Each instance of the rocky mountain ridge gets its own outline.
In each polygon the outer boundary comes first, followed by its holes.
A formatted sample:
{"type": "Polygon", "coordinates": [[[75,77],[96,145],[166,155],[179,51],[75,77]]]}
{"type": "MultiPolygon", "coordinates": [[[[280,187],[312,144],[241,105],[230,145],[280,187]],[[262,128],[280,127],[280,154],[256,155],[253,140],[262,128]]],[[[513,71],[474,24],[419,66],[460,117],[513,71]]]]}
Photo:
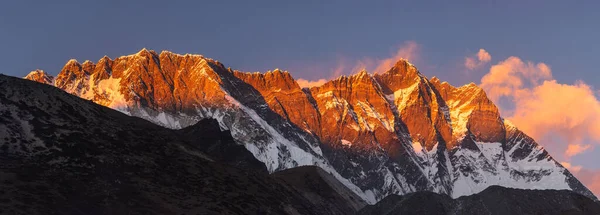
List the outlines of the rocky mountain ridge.
{"type": "Polygon", "coordinates": [[[428,79],[406,60],[400,60],[387,72],[372,75],[365,71],[335,79],[317,87],[301,88],[288,72],[276,70],[265,73],[246,73],[227,68],[218,61],[198,55],[181,55],[166,51],[158,53],[144,49],[138,53],[113,59],[105,57],[94,63],[87,61],[81,64],[71,59],[54,79],[41,71],[32,72],[27,79],[55,86],[69,93],[170,128],[185,128],[204,118],[217,119],[222,129],[231,130],[233,138],[264,163],[269,173],[305,165],[316,165],[330,173],[369,203],[373,203],[391,194],[403,194],[419,191],[431,191],[456,197],[477,193],[492,185],[520,188],[549,189],[569,189],[592,198],[593,194],[533,140],[501,117],[496,106],[488,99],[484,91],[474,84],[455,87],[436,78],[428,79]]]}
{"type": "Polygon", "coordinates": [[[331,175],[315,167],[291,169],[275,175],[269,175],[264,164],[259,161],[243,146],[236,143],[228,131],[221,131],[219,123],[213,119],[204,119],[193,125],[181,130],[168,129],[139,118],[126,115],[66,93],[56,88],[17,78],[0,75],[0,214],[353,214],[367,204],[361,198],[355,195],[331,175]]]}

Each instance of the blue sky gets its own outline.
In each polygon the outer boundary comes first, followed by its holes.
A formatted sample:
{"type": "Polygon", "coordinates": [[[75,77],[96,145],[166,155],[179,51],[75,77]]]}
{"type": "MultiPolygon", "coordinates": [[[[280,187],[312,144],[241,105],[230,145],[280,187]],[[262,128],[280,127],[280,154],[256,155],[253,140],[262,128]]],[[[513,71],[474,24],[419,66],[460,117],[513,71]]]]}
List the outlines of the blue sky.
{"type": "MultiPolygon", "coordinates": [[[[332,69],[340,58],[350,61],[366,57],[376,58],[385,57],[406,41],[415,41],[420,45],[423,62],[436,67],[420,68],[426,76],[454,77],[465,56],[483,47],[494,56],[492,63],[512,55],[536,62],[545,62],[551,66],[557,79],[568,84],[580,78],[593,85],[600,85],[600,80],[596,75],[595,57],[599,56],[600,44],[596,41],[600,36],[598,3],[594,1],[501,1],[326,1],[298,1],[294,2],[276,1],[89,1],[24,1],[6,1],[0,9],[0,57],[4,60],[2,73],[19,76],[39,68],[55,74],[69,58],[97,60],[104,55],[112,57],[134,53],[144,47],[156,50],[165,49],[180,53],[199,53],[219,60],[232,68],[248,71],[266,71],[277,67],[289,70],[295,77],[311,79],[323,77],[323,70],[332,69]]],[[[448,80],[457,85],[480,80],[477,76],[448,80]]]]}
{"type": "MultiPolygon", "coordinates": [[[[457,86],[471,82],[479,83],[491,66],[512,56],[535,63],[543,62],[552,69],[553,79],[560,83],[571,85],[581,79],[596,92],[600,82],[597,59],[600,55],[600,12],[600,1],[554,1],[518,0],[498,1],[483,0],[461,1],[258,1],[133,1],[34,1],[22,0],[3,2],[0,8],[0,57],[2,64],[0,73],[16,76],[25,76],[30,70],[41,69],[55,75],[70,58],[96,61],[105,55],[112,58],[137,52],[144,47],[155,50],[168,50],[178,53],[197,53],[216,59],[228,66],[243,71],[265,71],[279,68],[290,71],[295,77],[312,80],[331,77],[332,71],[341,64],[350,64],[365,59],[386,59],[410,40],[418,44],[419,61],[414,62],[427,77],[436,76],[457,86]],[[473,56],[481,47],[490,53],[493,59],[484,67],[465,73],[465,57],[473,56]]],[[[584,137],[593,147],[568,161],[585,168],[599,169],[597,139],[584,137]]],[[[354,72],[346,69],[345,74],[354,72]]],[[[595,93],[591,96],[597,101],[595,93]]]]}

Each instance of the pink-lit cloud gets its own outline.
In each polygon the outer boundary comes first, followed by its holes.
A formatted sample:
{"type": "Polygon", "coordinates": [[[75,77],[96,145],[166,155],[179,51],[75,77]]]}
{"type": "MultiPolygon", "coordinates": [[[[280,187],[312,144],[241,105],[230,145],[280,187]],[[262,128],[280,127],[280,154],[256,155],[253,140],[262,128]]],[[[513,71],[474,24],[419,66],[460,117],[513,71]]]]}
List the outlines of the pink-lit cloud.
{"type": "Polygon", "coordinates": [[[485,89],[490,99],[498,104],[502,97],[506,97],[512,104],[513,109],[500,106],[503,115],[523,131],[537,140],[552,152],[563,152],[559,160],[563,159],[568,160],[572,157],[582,153],[593,148],[595,143],[600,143],[600,102],[591,87],[582,81],[578,81],[574,84],[562,84],[553,79],[551,68],[543,63],[524,62],[517,57],[511,57],[491,67],[490,72],[481,79],[481,87],[485,89]]]}
{"type": "Polygon", "coordinates": [[[578,154],[582,153],[587,150],[591,148],[591,145],[587,145],[579,144],[575,143],[577,144],[569,144],[567,147],[567,151],[566,149],[565,154],[567,157],[571,157],[578,154]]]}
{"type": "Polygon", "coordinates": [[[570,170],[573,175],[598,197],[599,195],[600,197],[600,170],[593,170],[582,168],[578,167],[580,166],[575,166],[580,169],[575,169],[572,167],[570,168],[565,166],[566,168],[570,170]]]}
{"type": "Polygon", "coordinates": [[[486,90],[489,98],[498,104],[503,116],[550,151],[557,160],[562,160],[561,164],[571,172],[596,195],[600,195],[600,170],[587,169],[583,166],[570,163],[573,157],[589,151],[600,144],[600,102],[592,86],[588,85],[582,81],[577,81],[572,84],[562,84],[553,78],[551,68],[543,62],[537,63],[522,60],[513,56],[492,66],[489,71],[481,80],[481,87],[486,90]]]}
{"type": "Polygon", "coordinates": [[[572,165],[571,163],[567,162],[560,162],[563,167],[567,168],[570,172],[574,174],[579,172],[582,168],[582,166],[576,165],[572,165]]]}
{"type": "Polygon", "coordinates": [[[571,163],[567,162],[561,162],[562,166],[566,168],[581,182],[591,191],[598,197],[599,195],[600,197],[600,170],[594,170],[583,168],[582,166],[578,165],[572,165],[571,163]]]}
{"type": "Polygon", "coordinates": [[[492,66],[488,74],[485,75],[481,80],[481,87],[485,89],[488,95],[492,100],[496,101],[503,96],[514,97],[523,89],[529,89],[538,85],[541,80],[551,80],[552,76],[550,67],[543,63],[524,62],[518,57],[511,56],[505,60],[500,62],[497,64],[492,66]]]}
{"type": "Polygon", "coordinates": [[[304,79],[298,79],[297,82],[302,87],[309,87],[322,85],[328,80],[334,79],[345,74],[353,74],[363,70],[365,70],[371,73],[382,73],[387,71],[394,66],[395,63],[401,59],[405,59],[412,62],[419,60],[419,53],[420,47],[415,41],[407,41],[402,45],[388,57],[380,59],[381,58],[376,58],[366,57],[354,62],[348,62],[347,60],[339,59],[335,68],[328,70],[330,71],[327,79],[310,80],[304,79]]]}
{"type": "Polygon", "coordinates": [[[473,70],[478,69],[482,67],[491,61],[491,55],[484,49],[480,49],[477,53],[472,56],[466,57],[465,58],[464,66],[469,70],[473,70]]]}
{"type": "Polygon", "coordinates": [[[418,59],[419,55],[419,45],[413,41],[408,41],[403,46],[398,49],[394,55],[388,58],[382,59],[377,61],[376,67],[372,70],[367,70],[376,73],[381,73],[387,71],[394,66],[397,61],[401,59],[405,59],[409,61],[413,61],[418,59]]]}
{"type": "Polygon", "coordinates": [[[296,81],[301,88],[308,88],[316,86],[318,86],[322,85],[328,81],[324,79],[318,79],[320,80],[313,81],[302,79],[297,79],[296,81]]]}
{"type": "Polygon", "coordinates": [[[364,58],[358,61],[352,68],[353,73],[365,70],[371,73],[382,73],[387,71],[395,65],[395,63],[401,59],[405,59],[412,62],[418,60],[419,56],[420,46],[416,42],[412,41],[407,41],[394,52],[389,57],[381,59],[373,58],[364,58]]]}

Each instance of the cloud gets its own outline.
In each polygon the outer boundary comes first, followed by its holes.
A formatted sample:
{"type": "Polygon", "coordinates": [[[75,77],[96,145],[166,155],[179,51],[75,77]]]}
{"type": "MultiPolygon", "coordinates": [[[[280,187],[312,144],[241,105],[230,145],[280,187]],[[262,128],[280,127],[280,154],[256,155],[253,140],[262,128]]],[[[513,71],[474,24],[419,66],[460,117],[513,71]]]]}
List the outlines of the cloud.
{"type": "Polygon", "coordinates": [[[543,63],[524,62],[517,57],[510,57],[491,67],[490,71],[481,80],[481,86],[487,93],[490,99],[498,104],[503,115],[519,128],[542,144],[552,153],[562,153],[561,160],[569,160],[570,158],[593,148],[593,143],[600,143],[600,102],[594,93],[593,88],[582,81],[578,81],[572,85],[559,83],[552,78],[552,72],[549,66],[543,63]],[[501,98],[507,98],[509,105],[504,105],[500,103],[501,98]]]}
{"type": "Polygon", "coordinates": [[[484,62],[486,63],[491,61],[491,56],[486,50],[482,49],[480,49],[477,55],[477,56],[479,60],[479,61],[484,62]]]}
{"type": "Polygon", "coordinates": [[[482,67],[486,64],[491,61],[491,56],[486,50],[482,49],[480,49],[477,54],[476,52],[473,56],[465,57],[465,61],[464,66],[469,70],[473,70],[478,69],[482,67]]]}
{"type": "Polygon", "coordinates": [[[561,165],[566,168],[581,182],[591,191],[598,197],[599,195],[600,197],[600,170],[594,170],[583,168],[582,166],[576,165],[572,165],[571,163],[567,162],[561,162],[561,165]]]}
{"type": "MultiPolygon", "coordinates": [[[[570,169],[567,167],[577,179],[579,179],[588,189],[594,193],[597,197],[600,196],[600,170],[592,170],[583,168],[575,169],[574,170],[572,166],[570,169]]],[[[580,166],[575,166],[578,167],[580,166]]]]}
{"type": "Polygon", "coordinates": [[[507,59],[491,67],[490,72],[481,78],[481,87],[485,89],[491,99],[496,101],[503,96],[512,96],[520,90],[527,87],[538,85],[541,80],[550,80],[552,77],[550,67],[543,63],[535,64],[531,62],[524,62],[517,57],[512,56],[507,59]]]}
{"type": "Polygon", "coordinates": [[[394,66],[397,61],[401,59],[405,59],[411,61],[417,60],[419,50],[419,46],[416,42],[412,41],[404,42],[404,45],[398,49],[394,55],[388,58],[376,61],[377,62],[376,67],[371,72],[377,73],[381,73],[387,71],[394,66]]]}
{"type": "Polygon", "coordinates": [[[481,86],[486,92],[491,100],[498,104],[503,116],[546,148],[558,160],[562,160],[561,164],[566,168],[593,192],[596,196],[600,196],[600,170],[587,169],[580,165],[574,165],[568,161],[573,157],[590,150],[600,143],[600,101],[596,96],[597,91],[582,81],[577,81],[573,84],[563,84],[553,79],[551,67],[541,62],[537,63],[525,61],[513,56],[492,66],[487,74],[481,80],[481,86]],[[501,101],[502,97],[507,99],[501,101]]]}
{"type": "Polygon", "coordinates": [[[590,145],[574,144],[569,144],[565,153],[567,157],[571,157],[575,155],[579,154],[591,148],[591,146],[590,145]]]}
{"type": "Polygon", "coordinates": [[[518,127],[538,140],[544,140],[554,139],[554,141],[547,141],[555,152],[563,152],[566,159],[590,149],[593,142],[600,143],[600,103],[589,86],[582,82],[578,82],[574,85],[562,84],[557,83],[556,80],[551,80],[542,82],[542,84],[529,89],[520,89],[513,94],[515,103],[514,113],[508,117],[518,127]],[[567,142],[560,144],[560,140],[567,142]],[[559,137],[558,141],[554,137],[559,137]]]}
{"type": "Polygon", "coordinates": [[[567,168],[570,172],[574,174],[578,172],[582,169],[582,166],[580,166],[572,165],[571,163],[567,162],[560,162],[563,167],[567,168]]]}
{"type": "Polygon", "coordinates": [[[358,61],[352,68],[352,72],[355,73],[364,70],[374,73],[382,73],[387,71],[395,65],[395,63],[401,59],[405,59],[411,62],[419,60],[420,45],[419,45],[414,41],[407,41],[394,52],[389,57],[381,59],[371,58],[364,58],[358,61]]]}
{"type": "Polygon", "coordinates": [[[353,74],[363,70],[365,70],[371,73],[382,73],[387,71],[393,67],[398,60],[405,59],[411,62],[418,61],[419,59],[419,53],[420,47],[415,41],[407,41],[394,52],[390,54],[391,56],[382,59],[366,57],[356,61],[348,63],[347,60],[339,59],[335,68],[329,70],[330,72],[328,79],[320,79],[315,81],[304,79],[298,79],[297,82],[302,87],[307,87],[318,86],[324,83],[328,80],[337,78],[342,75],[347,74],[353,74]]]}
{"type": "Polygon", "coordinates": [[[318,86],[322,85],[328,81],[324,79],[320,79],[315,81],[311,81],[303,79],[297,79],[296,81],[301,88],[308,88],[316,86],[318,86]]]}

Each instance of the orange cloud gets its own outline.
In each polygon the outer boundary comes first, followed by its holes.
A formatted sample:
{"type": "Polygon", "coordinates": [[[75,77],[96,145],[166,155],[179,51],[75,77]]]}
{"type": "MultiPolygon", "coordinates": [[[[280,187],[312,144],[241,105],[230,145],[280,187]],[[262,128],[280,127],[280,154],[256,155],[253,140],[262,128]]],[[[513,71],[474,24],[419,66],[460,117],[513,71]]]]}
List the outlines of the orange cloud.
{"type": "MultiPolygon", "coordinates": [[[[407,41],[401,46],[389,57],[382,59],[370,58],[366,57],[353,63],[349,63],[345,60],[339,59],[336,67],[330,70],[330,75],[329,79],[334,79],[344,74],[352,74],[364,70],[374,73],[382,73],[387,71],[394,66],[397,61],[401,59],[405,59],[411,61],[415,61],[419,59],[419,45],[413,41],[407,41]]],[[[321,79],[314,81],[303,79],[298,79],[297,82],[302,87],[307,87],[318,86],[326,82],[326,79],[321,79]]]]}
{"type": "Polygon", "coordinates": [[[487,62],[491,61],[491,56],[486,50],[482,49],[480,49],[477,55],[479,60],[479,61],[488,63],[487,62]]]}
{"type": "Polygon", "coordinates": [[[567,168],[570,172],[574,174],[578,172],[582,169],[582,166],[577,166],[570,164],[572,163],[566,162],[560,162],[563,167],[567,168]]]}
{"type": "Polygon", "coordinates": [[[582,166],[574,165],[568,162],[561,162],[561,165],[566,168],[581,182],[591,191],[598,197],[599,195],[600,197],[600,170],[593,170],[582,168],[582,166]]]}
{"type": "Polygon", "coordinates": [[[584,142],[584,140],[593,141],[600,144],[600,109],[600,103],[589,86],[582,82],[579,82],[574,85],[560,84],[553,80],[549,81],[544,81],[541,85],[528,89],[520,89],[513,94],[513,99],[515,103],[514,113],[508,117],[513,123],[536,139],[540,139],[554,135],[566,140],[566,144],[560,144],[556,146],[552,146],[557,152],[564,151],[567,159],[575,155],[582,153],[591,148],[590,142],[584,142]]]}
{"type": "Polygon", "coordinates": [[[541,80],[550,80],[552,77],[550,67],[543,63],[535,64],[531,62],[524,62],[517,57],[511,56],[504,61],[492,66],[489,73],[484,76],[481,80],[481,87],[484,88],[492,100],[496,101],[503,96],[512,96],[522,88],[533,85],[538,85],[541,80]]]}
{"type": "Polygon", "coordinates": [[[573,165],[568,161],[573,157],[592,149],[595,145],[600,143],[600,101],[597,97],[593,88],[582,81],[578,81],[573,84],[562,84],[553,79],[551,68],[543,63],[524,62],[519,57],[510,57],[491,67],[489,72],[481,80],[481,87],[486,90],[488,95],[499,107],[504,116],[520,129],[537,140],[554,155],[559,155],[556,160],[564,160],[561,164],[577,177],[581,182],[597,196],[600,196],[600,170],[591,170],[578,165],[573,165]],[[508,108],[499,103],[501,98],[506,98],[509,103],[508,108]]]}
{"type": "Polygon", "coordinates": [[[579,154],[587,150],[591,147],[590,145],[574,144],[569,144],[565,153],[567,157],[571,157],[575,155],[579,154]]]}
{"type": "Polygon", "coordinates": [[[580,170],[575,171],[571,171],[575,177],[581,181],[588,189],[594,193],[597,197],[600,196],[600,170],[591,170],[583,168],[578,169],[580,170]]]}
{"type": "Polygon", "coordinates": [[[375,73],[380,73],[388,71],[389,69],[393,67],[398,60],[403,59],[410,61],[416,60],[418,57],[419,46],[416,42],[412,41],[407,41],[402,47],[398,49],[394,55],[388,58],[377,61],[377,65],[374,70],[371,71],[375,73]]]}
{"type": "Polygon", "coordinates": [[[491,61],[491,56],[486,50],[482,49],[480,49],[477,54],[474,55],[469,57],[467,57],[466,56],[464,65],[468,70],[472,70],[477,69],[483,66],[489,62],[491,61]]]}
{"type": "Polygon", "coordinates": [[[328,81],[324,79],[320,79],[315,81],[311,81],[303,79],[297,79],[296,81],[301,88],[308,88],[316,86],[318,86],[322,85],[328,81]]]}
{"type": "Polygon", "coordinates": [[[491,67],[490,72],[481,79],[481,87],[485,89],[491,100],[498,104],[502,97],[506,97],[511,103],[512,108],[499,107],[505,116],[520,129],[537,140],[552,152],[562,152],[562,158],[567,160],[592,148],[594,143],[600,143],[600,102],[596,97],[591,87],[580,80],[572,85],[559,83],[552,79],[552,73],[550,67],[543,63],[524,62],[515,56],[509,58],[491,67]]]}
{"type": "Polygon", "coordinates": [[[363,70],[374,73],[382,73],[387,71],[395,65],[395,63],[401,59],[405,59],[409,61],[415,61],[419,59],[419,54],[420,46],[416,42],[412,41],[407,41],[397,50],[389,57],[383,59],[365,58],[358,61],[354,67],[352,67],[352,73],[357,72],[363,70]]]}

